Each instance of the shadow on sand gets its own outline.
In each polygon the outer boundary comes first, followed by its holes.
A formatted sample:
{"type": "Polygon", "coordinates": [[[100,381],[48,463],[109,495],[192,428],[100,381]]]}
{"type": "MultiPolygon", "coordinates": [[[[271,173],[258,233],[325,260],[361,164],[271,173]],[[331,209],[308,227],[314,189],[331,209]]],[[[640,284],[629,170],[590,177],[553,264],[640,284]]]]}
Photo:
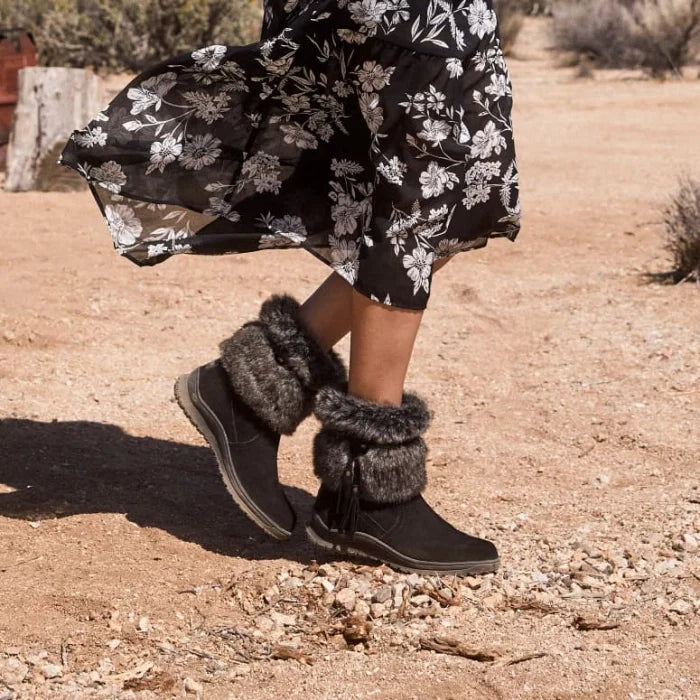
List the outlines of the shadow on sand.
{"type": "Polygon", "coordinates": [[[151,438],[130,436],[117,426],[84,421],[66,422],[42,422],[24,419],[2,419],[0,423],[0,482],[17,490],[0,496],[0,515],[18,519],[37,520],[91,513],[123,513],[131,521],[141,526],[159,528],[182,540],[196,543],[211,552],[254,559],[286,558],[307,564],[317,553],[307,542],[302,529],[314,500],[307,491],[287,487],[287,493],[299,516],[294,536],[287,542],[277,542],[258,529],[237,507],[225,489],[213,456],[208,448],[151,438]]]}

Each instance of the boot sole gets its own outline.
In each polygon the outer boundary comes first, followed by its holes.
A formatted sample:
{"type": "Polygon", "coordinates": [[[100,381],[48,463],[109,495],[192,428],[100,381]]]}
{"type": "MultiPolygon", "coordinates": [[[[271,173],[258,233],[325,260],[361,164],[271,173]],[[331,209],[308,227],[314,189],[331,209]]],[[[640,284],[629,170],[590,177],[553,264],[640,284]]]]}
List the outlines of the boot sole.
{"type": "Polygon", "coordinates": [[[190,375],[182,375],[177,380],[174,387],[174,393],[178,404],[193,426],[208,443],[215,455],[221,476],[228,491],[239,508],[257,525],[269,535],[278,540],[288,540],[292,533],[277,524],[261,511],[247,493],[238,479],[228,444],[228,440],[221,437],[226,434],[218,418],[197,393],[198,377],[195,377],[195,396],[191,395],[188,383],[190,375]],[[220,435],[215,434],[205,417],[205,412],[220,435]]]}
{"type": "Polygon", "coordinates": [[[386,564],[405,573],[468,575],[494,573],[500,565],[500,559],[459,562],[436,562],[417,560],[402,554],[379,540],[364,533],[356,533],[353,538],[330,530],[314,515],[311,522],[306,527],[307,536],[312,543],[321,548],[343,556],[347,555],[372,559],[386,564]]]}

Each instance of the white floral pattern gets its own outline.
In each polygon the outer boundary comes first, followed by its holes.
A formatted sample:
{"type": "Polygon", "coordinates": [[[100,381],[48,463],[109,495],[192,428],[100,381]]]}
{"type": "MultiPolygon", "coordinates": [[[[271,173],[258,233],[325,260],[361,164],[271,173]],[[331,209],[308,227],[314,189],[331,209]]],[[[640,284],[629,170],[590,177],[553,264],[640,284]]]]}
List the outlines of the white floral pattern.
{"type": "Polygon", "coordinates": [[[428,303],[434,261],[485,245],[494,236],[514,240],[519,230],[520,210],[511,118],[512,91],[498,36],[497,18],[490,0],[266,0],[262,42],[244,47],[210,45],[172,59],[137,77],[92,123],[72,135],[61,160],[87,178],[100,202],[116,249],[138,264],[153,265],[176,253],[220,254],[275,248],[308,248],[364,294],[383,303],[421,309],[428,303]]]}

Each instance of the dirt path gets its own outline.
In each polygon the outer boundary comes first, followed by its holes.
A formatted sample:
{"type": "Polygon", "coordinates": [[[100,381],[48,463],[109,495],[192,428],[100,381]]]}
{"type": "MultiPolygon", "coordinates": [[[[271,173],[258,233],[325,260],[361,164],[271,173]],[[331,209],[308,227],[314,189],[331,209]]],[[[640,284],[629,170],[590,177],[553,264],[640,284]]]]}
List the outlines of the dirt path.
{"type": "MultiPolygon", "coordinates": [[[[495,242],[485,250],[464,255],[441,272],[417,347],[409,385],[430,398],[436,415],[432,428],[428,499],[459,526],[497,540],[505,566],[496,576],[459,583],[420,581],[358,564],[333,563],[319,570],[301,527],[288,544],[268,542],[230,503],[209,453],[171,399],[173,377],[213,357],[219,339],[252,316],[268,291],[289,290],[302,297],[324,278],[326,268],[303,252],[269,252],[229,259],[181,258],[147,271],[117,259],[89,194],[0,194],[0,417],[0,698],[150,696],[380,698],[691,698],[700,696],[698,625],[700,598],[700,376],[700,291],[691,285],[660,287],[640,283],[640,272],[665,269],[659,208],[682,170],[698,166],[700,81],[647,82],[612,73],[579,82],[544,49],[544,23],[531,21],[511,65],[517,96],[516,124],[526,217],[519,243],[495,242]],[[347,615],[334,596],[343,587],[355,591],[360,614],[371,604],[375,620],[368,645],[347,646],[342,635],[347,615]],[[419,650],[420,641],[437,635],[498,652],[496,662],[481,662],[419,650]],[[309,657],[307,661],[271,659],[278,643],[309,657]],[[572,622],[579,615],[614,629],[582,631],[572,622]]],[[[317,485],[309,467],[312,420],[282,446],[282,475],[304,519],[317,485]]]]}

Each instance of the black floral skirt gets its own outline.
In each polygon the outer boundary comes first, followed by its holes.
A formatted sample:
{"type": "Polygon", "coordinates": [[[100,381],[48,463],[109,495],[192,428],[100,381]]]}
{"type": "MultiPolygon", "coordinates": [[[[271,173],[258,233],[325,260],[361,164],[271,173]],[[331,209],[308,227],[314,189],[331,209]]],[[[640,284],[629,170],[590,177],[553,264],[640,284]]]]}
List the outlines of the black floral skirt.
{"type": "Polygon", "coordinates": [[[414,309],[425,308],[430,293],[433,265],[437,259],[483,246],[494,236],[514,240],[519,230],[520,210],[511,118],[512,91],[498,36],[497,17],[489,0],[266,0],[262,41],[248,46],[211,45],[168,60],[139,75],[86,127],[73,133],[60,158],[87,179],[106,220],[117,251],[139,265],[154,265],[177,253],[224,254],[275,248],[307,248],[365,295],[385,304],[414,309]]]}

